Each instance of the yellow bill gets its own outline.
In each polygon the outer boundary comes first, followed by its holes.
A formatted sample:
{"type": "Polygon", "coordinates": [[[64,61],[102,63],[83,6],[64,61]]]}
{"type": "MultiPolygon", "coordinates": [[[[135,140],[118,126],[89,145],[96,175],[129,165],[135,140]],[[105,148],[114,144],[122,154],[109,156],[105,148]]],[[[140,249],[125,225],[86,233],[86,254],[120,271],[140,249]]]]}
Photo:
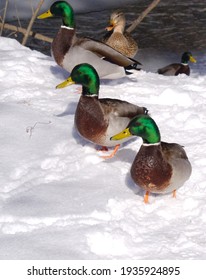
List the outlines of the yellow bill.
{"type": "Polygon", "coordinates": [[[47,12],[43,13],[36,18],[41,19],[45,19],[46,18],[53,17],[53,15],[50,11],[49,9],[47,12]]]}
{"type": "Polygon", "coordinates": [[[73,84],[75,84],[75,83],[70,76],[68,79],[61,83],[56,86],[57,89],[62,88],[69,86],[73,84]]]}
{"type": "Polygon", "coordinates": [[[132,136],[132,135],[129,130],[129,128],[127,128],[125,129],[121,132],[111,137],[110,140],[119,140],[132,136]]]}
{"type": "Polygon", "coordinates": [[[192,56],[190,56],[190,62],[195,63],[196,63],[196,59],[192,56]]]}

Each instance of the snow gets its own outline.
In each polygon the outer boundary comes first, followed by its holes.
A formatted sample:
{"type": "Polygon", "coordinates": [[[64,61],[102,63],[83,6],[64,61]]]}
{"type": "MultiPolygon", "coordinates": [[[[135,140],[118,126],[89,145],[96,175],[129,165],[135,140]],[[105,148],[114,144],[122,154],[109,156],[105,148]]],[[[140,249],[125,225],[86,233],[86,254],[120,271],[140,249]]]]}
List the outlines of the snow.
{"type": "Polygon", "coordinates": [[[155,69],[171,60],[170,54],[156,56],[156,64],[149,57],[150,51],[140,50],[138,58],[142,63],[146,62],[145,69],[121,80],[101,81],[100,97],[114,97],[147,107],[160,128],[163,141],[176,142],[184,146],[193,168],[192,176],[177,192],[177,198],[172,198],[172,194],[164,195],[151,195],[149,204],[144,204],[143,199],[144,192],[130,180],[129,168],[141,144],[141,139],[137,138],[124,144],[113,159],[105,160],[101,158],[101,152],[96,150],[96,146],[84,140],[78,135],[73,126],[74,113],[79,99],[78,86],[72,86],[56,91],[55,86],[64,80],[69,74],[56,65],[52,58],[41,53],[22,46],[16,40],[0,37],[0,79],[1,83],[0,106],[0,148],[1,159],[0,168],[0,259],[128,259],[206,259],[206,185],[205,181],[206,167],[206,117],[205,112],[206,97],[205,93],[206,83],[206,60],[200,52],[192,53],[198,62],[191,66],[191,76],[164,77],[155,73],[155,69]]]}

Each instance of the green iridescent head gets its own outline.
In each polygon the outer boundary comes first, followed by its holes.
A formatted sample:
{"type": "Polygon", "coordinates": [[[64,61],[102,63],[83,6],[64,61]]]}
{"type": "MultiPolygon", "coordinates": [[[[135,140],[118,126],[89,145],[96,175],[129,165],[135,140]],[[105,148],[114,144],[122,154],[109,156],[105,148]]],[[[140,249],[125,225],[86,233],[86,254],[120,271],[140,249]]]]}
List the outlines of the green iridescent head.
{"type": "Polygon", "coordinates": [[[147,115],[138,115],[131,120],[128,125],[127,128],[118,134],[111,137],[111,140],[118,140],[129,137],[129,136],[133,135],[138,136],[142,138],[144,143],[150,144],[154,144],[160,142],[160,132],[158,127],[154,120],[149,116],[147,115]]]}
{"type": "Polygon", "coordinates": [[[42,19],[50,17],[61,17],[64,25],[68,27],[75,28],[74,14],[73,9],[66,1],[57,1],[53,3],[48,11],[38,16],[38,19],[42,19]]]}
{"type": "Polygon", "coordinates": [[[183,53],[181,60],[181,63],[186,64],[188,64],[189,61],[195,63],[196,63],[196,59],[192,56],[191,52],[187,52],[183,53]]]}
{"type": "Polygon", "coordinates": [[[82,94],[86,96],[98,96],[99,90],[99,85],[100,83],[98,74],[94,67],[91,65],[86,63],[82,63],[75,66],[72,71],[70,77],[65,81],[57,86],[57,88],[62,88],[72,84],[79,84],[83,86],[82,94]]]}

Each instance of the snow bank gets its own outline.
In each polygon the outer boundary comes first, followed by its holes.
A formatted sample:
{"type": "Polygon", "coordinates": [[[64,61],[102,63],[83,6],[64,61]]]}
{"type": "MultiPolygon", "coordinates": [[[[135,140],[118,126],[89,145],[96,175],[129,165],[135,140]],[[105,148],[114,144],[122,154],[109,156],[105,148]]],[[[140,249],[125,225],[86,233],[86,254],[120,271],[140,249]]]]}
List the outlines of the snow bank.
{"type": "MultiPolygon", "coordinates": [[[[192,177],[178,190],[176,200],[170,195],[151,195],[149,205],[144,205],[143,200],[144,192],[134,185],[130,178],[129,171],[132,162],[141,143],[140,139],[124,144],[112,160],[103,160],[95,146],[79,137],[73,127],[74,113],[79,97],[76,92],[78,85],[56,91],[55,86],[66,78],[68,74],[55,64],[51,58],[22,46],[17,41],[0,37],[0,79],[1,83],[0,106],[0,150],[1,157],[0,170],[0,240],[1,244],[0,259],[206,259],[205,243],[206,221],[206,185],[205,181],[206,167],[206,120],[205,111],[206,98],[205,59],[201,58],[202,62],[192,67],[192,76],[164,77],[148,70],[135,73],[127,78],[118,81],[102,82],[100,97],[111,97],[123,99],[148,108],[152,116],[158,124],[164,141],[177,142],[184,145],[193,168],[192,177]]],[[[199,62],[200,57],[193,53],[199,62]]],[[[156,65],[152,64],[150,69],[154,69],[156,65]]]]}

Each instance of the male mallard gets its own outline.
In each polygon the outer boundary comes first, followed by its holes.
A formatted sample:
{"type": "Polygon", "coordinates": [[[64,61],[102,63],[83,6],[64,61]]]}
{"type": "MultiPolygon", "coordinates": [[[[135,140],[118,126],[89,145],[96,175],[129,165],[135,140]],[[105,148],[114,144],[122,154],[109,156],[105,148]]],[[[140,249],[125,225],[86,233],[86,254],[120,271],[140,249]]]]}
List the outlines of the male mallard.
{"type": "Polygon", "coordinates": [[[108,37],[107,34],[103,40],[103,41],[110,46],[126,56],[130,57],[134,57],[136,54],[138,50],[138,46],[136,42],[132,37],[131,34],[125,31],[126,20],[123,12],[119,10],[116,10],[111,14],[110,19],[110,25],[105,29],[110,33],[108,37]]]}
{"type": "Polygon", "coordinates": [[[52,54],[57,64],[65,69],[70,72],[74,67],[76,65],[80,63],[89,63],[93,65],[101,78],[110,79],[120,78],[125,76],[125,70],[128,66],[128,69],[135,68],[140,63],[125,56],[115,50],[102,42],[91,39],[85,37],[77,38],[76,33],[74,15],[73,9],[67,2],[63,1],[57,1],[53,3],[48,11],[38,16],[38,19],[42,19],[55,16],[61,17],[63,21],[63,24],[57,34],[53,41],[51,46],[52,54]]]}
{"type": "Polygon", "coordinates": [[[190,74],[190,69],[188,63],[189,61],[195,64],[196,60],[192,55],[190,52],[184,52],[181,59],[181,63],[174,63],[167,66],[163,68],[159,69],[158,68],[158,73],[161,74],[168,76],[176,76],[180,74],[185,74],[189,76],[190,74]]]}
{"type": "Polygon", "coordinates": [[[162,142],[161,143],[160,132],[156,123],[150,116],[143,115],[134,117],[123,131],[111,137],[111,140],[120,140],[134,135],[142,137],[143,143],[134,160],[131,169],[131,176],[135,183],[145,190],[146,190],[144,201],[148,203],[148,198],[149,192],[162,194],[172,192],[175,196],[175,191],[184,184],[184,182],[190,178],[192,168],[185,151],[179,144],[162,142]]]}
{"type": "Polygon", "coordinates": [[[140,107],[122,100],[106,98],[98,99],[99,91],[99,85],[100,87],[99,77],[94,67],[86,63],[83,64],[80,64],[74,67],[69,78],[65,81],[57,86],[57,88],[62,88],[69,85],[76,84],[82,85],[82,93],[75,114],[75,125],[80,135],[86,139],[94,143],[104,147],[116,146],[115,149],[109,158],[115,154],[121,143],[128,141],[124,139],[116,142],[110,140],[111,136],[125,128],[131,119],[136,115],[143,114],[147,114],[147,109],[143,107],[140,107]]]}

